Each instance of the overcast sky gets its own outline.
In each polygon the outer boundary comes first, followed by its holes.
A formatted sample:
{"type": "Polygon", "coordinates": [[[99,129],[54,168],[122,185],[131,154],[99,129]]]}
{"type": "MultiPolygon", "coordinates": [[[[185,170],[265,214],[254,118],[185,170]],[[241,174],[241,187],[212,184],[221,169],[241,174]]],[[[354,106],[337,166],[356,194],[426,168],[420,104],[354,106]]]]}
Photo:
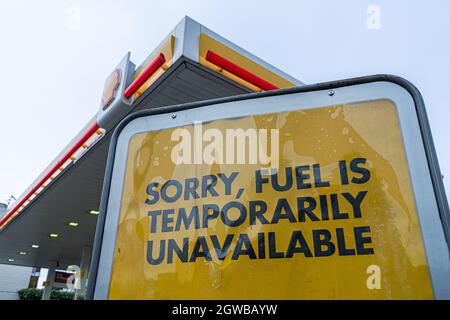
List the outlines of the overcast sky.
{"type": "Polygon", "coordinates": [[[427,106],[427,110],[446,188],[450,191],[450,108],[448,95],[450,91],[450,1],[440,0],[394,1],[390,0],[302,1],[242,1],[137,1],[86,0],[82,1],[48,0],[0,0],[0,89],[1,103],[0,142],[0,203],[12,194],[18,197],[79,131],[97,111],[105,79],[128,50],[132,52],[132,60],[139,65],[144,59],[185,15],[189,16],[259,57],[308,84],[372,74],[387,73],[399,75],[413,82],[421,91],[427,106]]]}

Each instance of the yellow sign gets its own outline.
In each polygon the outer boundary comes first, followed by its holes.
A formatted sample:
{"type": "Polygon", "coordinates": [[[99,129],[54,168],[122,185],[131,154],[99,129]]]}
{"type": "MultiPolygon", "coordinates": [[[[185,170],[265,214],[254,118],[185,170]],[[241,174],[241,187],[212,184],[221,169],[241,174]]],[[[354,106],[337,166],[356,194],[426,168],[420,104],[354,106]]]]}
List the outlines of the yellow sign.
{"type": "Polygon", "coordinates": [[[133,135],[130,139],[109,293],[110,299],[423,299],[434,298],[396,108],[389,100],[374,101],[213,121],[202,125],[200,134],[194,125],[133,135]],[[221,153],[217,146],[230,146],[228,131],[232,129],[245,131],[248,144],[256,137],[251,132],[258,133],[257,146],[266,150],[266,158],[248,149],[239,160],[239,143],[221,153]],[[278,152],[277,161],[267,165],[267,156],[278,152]],[[215,161],[207,161],[205,154],[214,149],[215,161]],[[188,151],[183,144],[189,136],[192,149],[188,151]],[[205,136],[209,129],[213,129],[215,141],[205,136]],[[202,139],[200,150],[195,137],[202,139]],[[174,159],[174,153],[181,157],[174,159]]]}
{"type": "Polygon", "coordinates": [[[107,79],[105,83],[102,99],[102,110],[106,110],[114,100],[115,99],[117,90],[120,84],[121,78],[121,69],[117,69],[113,71],[113,72],[107,79]]]}

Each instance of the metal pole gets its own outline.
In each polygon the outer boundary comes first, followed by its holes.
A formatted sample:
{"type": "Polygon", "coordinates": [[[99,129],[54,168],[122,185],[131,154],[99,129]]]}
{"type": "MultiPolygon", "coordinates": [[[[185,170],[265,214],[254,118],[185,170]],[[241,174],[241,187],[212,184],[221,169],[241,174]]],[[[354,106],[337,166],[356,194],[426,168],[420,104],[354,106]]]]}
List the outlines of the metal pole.
{"type": "Polygon", "coordinates": [[[50,297],[52,289],[54,284],[56,267],[57,267],[57,261],[52,261],[51,264],[51,266],[49,267],[47,276],[44,287],[43,294],[41,300],[50,300],[50,297]]]}

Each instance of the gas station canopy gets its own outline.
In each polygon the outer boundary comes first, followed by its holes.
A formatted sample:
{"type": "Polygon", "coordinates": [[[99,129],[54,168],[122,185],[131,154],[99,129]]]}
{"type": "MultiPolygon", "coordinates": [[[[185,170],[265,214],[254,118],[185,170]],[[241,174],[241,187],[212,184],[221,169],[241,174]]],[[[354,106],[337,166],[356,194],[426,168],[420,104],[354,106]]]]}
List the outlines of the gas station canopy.
{"type": "Polygon", "coordinates": [[[242,49],[186,16],[139,67],[135,68],[128,53],[107,79],[99,111],[80,132],[20,197],[0,221],[0,263],[26,266],[49,267],[56,262],[61,267],[79,263],[82,258],[82,248],[93,244],[109,146],[112,133],[120,121],[129,114],[142,110],[261,91],[297,86],[302,83],[242,49]]]}

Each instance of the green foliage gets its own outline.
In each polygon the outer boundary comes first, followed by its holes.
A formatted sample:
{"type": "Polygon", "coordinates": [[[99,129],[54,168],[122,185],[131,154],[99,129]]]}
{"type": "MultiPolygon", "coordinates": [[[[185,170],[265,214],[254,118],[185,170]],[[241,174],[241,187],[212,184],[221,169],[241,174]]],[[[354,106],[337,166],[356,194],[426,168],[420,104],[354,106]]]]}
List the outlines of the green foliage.
{"type": "MultiPolygon", "coordinates": [[[[22,300],[41,300],[43,292],[43,289],[27,288],[26,289],[22,289],[18,291],[19,299],[22,300]]],[[[56,290],[52,290],[50,297],[50,299],[55,300],[73,300],[74,298],[74,293],[72,292],[67,292],[56,290]]]]}
{"type": "Polygon", "coordinates": [[[22,289],[18,291],[19,299],[22,300],[41,300],[42,294],[43,293],[42,290],[33,288],[25,288],[27,289],[22,289]]]}
{"type": "Polygon", "coordinates": [[[73,300],[74,298],[74,293],[65,291],[53,290],[51,293],[51,299],[56,300],[73,300]]]}

